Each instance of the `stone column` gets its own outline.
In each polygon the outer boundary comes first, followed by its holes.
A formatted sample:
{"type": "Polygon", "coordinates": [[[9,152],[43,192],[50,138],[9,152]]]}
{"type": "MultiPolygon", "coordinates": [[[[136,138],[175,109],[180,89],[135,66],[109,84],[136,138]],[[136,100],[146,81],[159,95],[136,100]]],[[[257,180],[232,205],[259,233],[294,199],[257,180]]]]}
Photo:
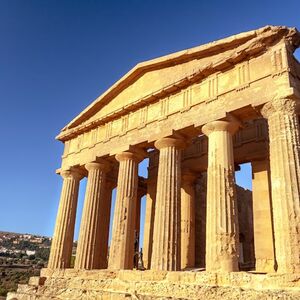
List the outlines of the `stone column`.
{"type": "Polygon", "coordinates": [[[181,269],[190,268],[195,267],[195,185],[194,185],[196,177],[193,173],[186,170],[185,169],[182,175],[181,190],[181,269]]]}
{"type": "Polygon", "coordinates": [[[100,240],[100,244],[103,245],[101,253],[100,252],[101,261],[103,261],[103,267],[105,270],[108,266],[108,256],[109,234],[111,218],[111,212],[112,196],[112,192],[115,187],[116,187],[116,183],[111,181],[106,180],[106,185],[105,202],[103,203],[102,218],[103,226],[102,230],[102,234],[99,238],[100,240]]]}
{"type": "Polygon", "coordinates": [[[233,122],[223,121],[214,121],[203,126],[202,131],[207,136],[209,141],[208,152],[207,187],[207,203],[206,238],[206,271],[221,271],[225,272],[238,271],[239,243],[238,216],[237,201],[236,197],[235,182],[233,149],[232,136],[238,128],[237,124],[233,122]]]}
{"type": "Polygon", "coordinates": [[[252,169],[252,187],[253,209],[254,246],[255,250],[255,269],[259,272],[274,272],[274,243],[273,226],[270,189],[269,166],[268,160],[263,160],[259,161],[251,161],[252,169]]]}
{"type": "Polygon", "coordinates": [[[205,268],[205,259],[206,237],[206,206],[207,188],[206,190],[207,184],[207,178],[206,173],[201,173],[199,177],[197,178],[195,186],[195,263],[196,267],[201,268],[205,268]]]}
{"type": "Polygon", "coordinates": [[[155,147],[160,150],[159,161],[157,184],[157,190],[155,210],[155,216],[153,240],[153,249],[151,261],[151,269],[158,270],[166,270],[171,271],[180,270],[181,265],[180,258],[180,223],[181,219],[180,212],[180,204],[181,172],[181,149],[183,149],[185,145],[184,141],[174,138],[163,138],[155,142],[155,147]]]}
{"type": "Polygon", "coordinates": [[[139,257],[139,251],[140,233],[140,219],[141,205],[142,197],[144,196],[144,192],[142,189],[138,188],[136,206],[136,215],[135,220],[134,239],[134,268],[138,269],[139,257]]]}
{"type": "Polygon", "coordinates": [[[273,217],[274,227],[275,249],[276,260],[278,267],[277,271],[281,273],[289,273],[300,272],[300,209],[299,205],[300,201],[300,164],[299,159],[300,152],[299,121],[296,112],[296,101],[292,99],[284,98],[275,100],[266,104],[262,110],[262,115],[268,120],[269,134],[270,160],[273,217]]]}
{"type": "Polygon", "coordinates": [[[145,211],[144,234],[143,249],[143,257],[144,265],[146,269],[150,269],[153,243],[152,244],[153,239],[154,223],[155,207],[156,187],[156,183],[157,183],[155,178],[151,179],[148,179],[147,182],[146,208],[145,211]]]}
{"type": "Polygon", "coordinates": [[[52,241],[50,255],[48,263],[48,269],[62,269],[70,267],[70,262],[72,254],[73,243],[74,235],[74,230],[77,206],[79,185],[82,175],[77,171],[79,170],[72,169],[68,170],[65,170],[60,173],[63,178],[63,183],[60,201],[57,215],[55,228],[54,235],[52,241]]]}
{"type": "Polygon", "coordinates": [[[138,163],[142,160],[144,156],[136,152],[123,152],[115,156],[119,163],[119,168],[117,192],[114,216],[112,239],[110,250],[109,260],[108,269],[133,269],[134,253],[134,233],[136,218],[136,206],[138,182],[138,163]]]}
{"type": "Polygon", "coordinates": [[[137,194],[136,211],[136,215],[135,230],[137,235],[139,236],[140,232],[140,221],[141,205],[142,198],[145,194],[146,193],[142,190],[139,190],[139,188],[137,194]]]}
{"type": "Polygon", "coordinates": [[[107,259],[102,255],[106,252],[107,244],[104,244],[101,240],[104,233],[105,226],[104,222],[105,214],[110,214],[107,208],[108,208],[106,196],[106,174],[109,169],[107,162],[102,161],[100,162],[94,162],[86,164],[85,167],[88,171],[88,177],[81,223],[75,263],[75,269],[86,269],[88,270],[105,268],[107,259]]]}

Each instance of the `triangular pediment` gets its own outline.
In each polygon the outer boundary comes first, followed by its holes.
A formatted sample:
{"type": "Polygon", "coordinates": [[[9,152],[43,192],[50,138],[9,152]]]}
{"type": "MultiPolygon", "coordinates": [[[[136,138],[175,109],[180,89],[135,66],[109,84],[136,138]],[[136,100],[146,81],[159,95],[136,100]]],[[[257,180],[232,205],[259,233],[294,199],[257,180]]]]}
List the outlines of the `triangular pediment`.
{"type": "Polygon", "coordinates": [[[293,45],[295,39],[299,40],[297,29],[278,26],[267,26],[263,28],[236,35],[217,41],[168,55],[138,64],[104,93],[100,96],[66,126],[57,138],[64,141],[68,132],[74,132],[78,128],[88,127],[101,121],[110,120],[123,114],[124,111],[129,112],[133,110],[147,102],[176,91],[215,73],[231,68],[236,64],[264,52],[274,45],[285,39],[293,45]]]}

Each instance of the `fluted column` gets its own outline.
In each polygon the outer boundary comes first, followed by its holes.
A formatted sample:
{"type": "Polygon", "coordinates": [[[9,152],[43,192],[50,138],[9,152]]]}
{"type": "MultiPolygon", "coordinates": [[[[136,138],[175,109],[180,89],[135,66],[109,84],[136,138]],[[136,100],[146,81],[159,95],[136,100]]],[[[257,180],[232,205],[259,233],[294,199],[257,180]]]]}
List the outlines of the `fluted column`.
{"type": "Polygon", "coordinates": [[[85,167],[88,171],[88,177],[81,223],[76,256],[75,265],[75,269],[99,269],[107,267],[107,259],[103,255],[106,251],[107,245],[101,239],[104,233],[105,226],[104,221],[104,215],[111,213],[106,208],[108,208],[106,196],[106,174],[109,169],[107,162],[103,161],[99,162],[94,162],[86,164],[85,167]]]}
{"type": "Polygon", "coordinates": [[[227,272],[234,271],[238,271],[239,241],[238,218],[237,201],[236,197],[233,150],[232,136],[238,128],[236,123],[225,121],[215,121],[205,125],[202,129],[203,133],[208,136],[209,143],[208,150],[207,188],[207,203],[206,238],[206,271],[222,271],[227,272]]]}
{"type": "Polygon", "coordinates": [[[62,269],[70,267],[70,262],[72,254],[73,241],[74,237],[74,230],[76,213],[78,198],[78,193],[80,180],[83,176],[77,171],[79,170],[72,169],[68,170],[65,170],[60,173],[63,178],[63,183],[59,206],[57,215],[55,228],[54,235],[52,241],[50,255],[48,263],[48,269],[62,269]]]}
{"type": "Polygon", "coordinates": [[[116,183],[109,181],[106,180],[106,185],[105,200],[103,204],[103,209],[101,210],[102,212],[100,217],[102,220],[103,224],[101,232],[101,235],[99,236],[100,242],[98,242],[102,245],[100,254],[101,260],[103,263],[102,268],[106,269],[108,266],[108,262],[109,236],[109,232],[111,219],[111,217],[112,192],[115,187],[116,187],[116,183]]]}
{"type": "Polygon", "coordinates": [[[109,259],[109,269],[132,269],[134,260],[134,234],[136,218],[136,206],[138,182],[138,163],[144,158],[140,153],[130,152],[123,152],[115,156],[119,163],[119,168],[117,192],[114,216],[113,228],[109,259]]]}
{"type": "Polygon", "coordinates": [[[144,230],[143,253],[143,257],[144,265],[146,269],[150,269],[151,265],[151,260],[153,244],[154,219],[155,213],[155,208],[156,186],[156,178],[152,178],[147,180],[147,187],[146,204],[145,215],[144,230]]]}
{"type": "Polygon", "coordinates": [[[205,268],[205,264],[206,232],[206,208],[207,186],[207,178],[206,173],[202,173],[198,175],[195,186],[195,263],[196,267],[205,268]]]}
{"type": "Polygon", "coordinates": [[[274,272],[274,245],[273,224],[272,215],[270,181],[269,163],[268,160],[263,160],[259,161],[251,161],[252,169],[252,187],[253,209],[253,222],[254,236],[255,258],[255,269],[259,272],[274,272]]]}
{"type": "Polygon", "coordinates": [[[180,212],[180,204],[181,172],[181,149],[184,149],[185,144],[182,140],[173,138],[163,138],[155,142],[155,147],[160,150],[159,161],[157,184],[157,190],[155,210],[155,215],[153,241],[153,246],[151,262],[151,269],[158,270],[179,270],[181,266],[180,257],[180,223],[181,219],[180,212]]]}
{"type": "Polygon", "coordinates": [[[195,185],[194,185],[196,177],[194,173],[184,170],[182,174],[181,193],[181,269],[190,268],[195,267],[195,185]]]}
{"type": "Polygon", "coordinates": [[[300,201],[300,171],[299,152],[300,148],[299,125],[299,121],[296,112],[297,101],[285,98],[283,99],[277,99],[268,103],[263,107],[262,112],[263,116],[268,119],[269,135],[270,160],[272,198],[273,217],[274,225],[275,249],[276,260],[278,267],[277,272],[286,273],[300,272],[300,209],[299,205],[300,201]]]}
{"type": "Polygon", "coordinates": [[[139,188],[137,193],[136,210],[135,224],[134,235],[134,268],[138,269],[139,265],[139,251],[140,233],[140,226],[141,208],[141,204],[142,198],[144,195],[145,194],[143,190],[139,188]]]}
{"type": "Polygon", "coordinates": [[[145,193],[142,189],[140,190],[138,189],[137,195],[136,210],[136,214],[135,231],[137,236],[139,237],[140,233],[140,221],[141,205],[142,198],[145,194],[145,193]]]}

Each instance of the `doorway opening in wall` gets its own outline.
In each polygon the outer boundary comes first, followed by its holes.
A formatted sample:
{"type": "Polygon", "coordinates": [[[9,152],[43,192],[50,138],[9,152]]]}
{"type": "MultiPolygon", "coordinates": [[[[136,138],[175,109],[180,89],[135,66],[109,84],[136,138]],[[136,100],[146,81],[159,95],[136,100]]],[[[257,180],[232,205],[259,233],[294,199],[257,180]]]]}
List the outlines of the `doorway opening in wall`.
{"type": "Polygon", "coordinates": [[[239,165],[239,167],[235,173],[236,179],[236,185],[237,197],[238,209],[239,231],[239,254],[240,252],[239,260],[240,270],[253,270],[255,265],[254,246],[253,218],[252,188],[252,172],[251,163],[245,163],[239,165]]]}

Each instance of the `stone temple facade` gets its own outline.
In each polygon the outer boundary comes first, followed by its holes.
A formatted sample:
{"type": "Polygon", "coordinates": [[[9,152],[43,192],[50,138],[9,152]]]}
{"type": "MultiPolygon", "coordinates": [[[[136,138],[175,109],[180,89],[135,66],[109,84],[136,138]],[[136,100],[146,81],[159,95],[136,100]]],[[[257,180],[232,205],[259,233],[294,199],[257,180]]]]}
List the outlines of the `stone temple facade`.
{"type": "Polygon", "coordinates": [[[296,299],[300,299],[300,148],[299,124],[300,90],[300,64],[292,54],[300,44],[300,33],[294,28],[269,26],[138,64],[68,124],[56,138],[65,144],[61,167],[57,172],[62,176],[63,184],[48,267],[41,272],[41,277],[32,277],[27,285],[20,285],[17,292],[9,294],[8,299],[202,299],[296,299]],[[88,177],[74,268],[70,267],[79,184],[83,177],[88,177]],[[146,270],[135,270],[135,242],[140,230],[140,202],[145,194],[146,198],[143,250],[143,263],[146,270]],[[235,186],[235,172],[241,163],[251,163],[253,194],[235,186]],[[148,178],[138,177],[138,164],[149,157],[148,178]],[[110,220],[111,197],[114,187],[117,191],[113,220],[110,220]],[[113,222],[112,239],[108,248],[109,222],[113,222]]]}

